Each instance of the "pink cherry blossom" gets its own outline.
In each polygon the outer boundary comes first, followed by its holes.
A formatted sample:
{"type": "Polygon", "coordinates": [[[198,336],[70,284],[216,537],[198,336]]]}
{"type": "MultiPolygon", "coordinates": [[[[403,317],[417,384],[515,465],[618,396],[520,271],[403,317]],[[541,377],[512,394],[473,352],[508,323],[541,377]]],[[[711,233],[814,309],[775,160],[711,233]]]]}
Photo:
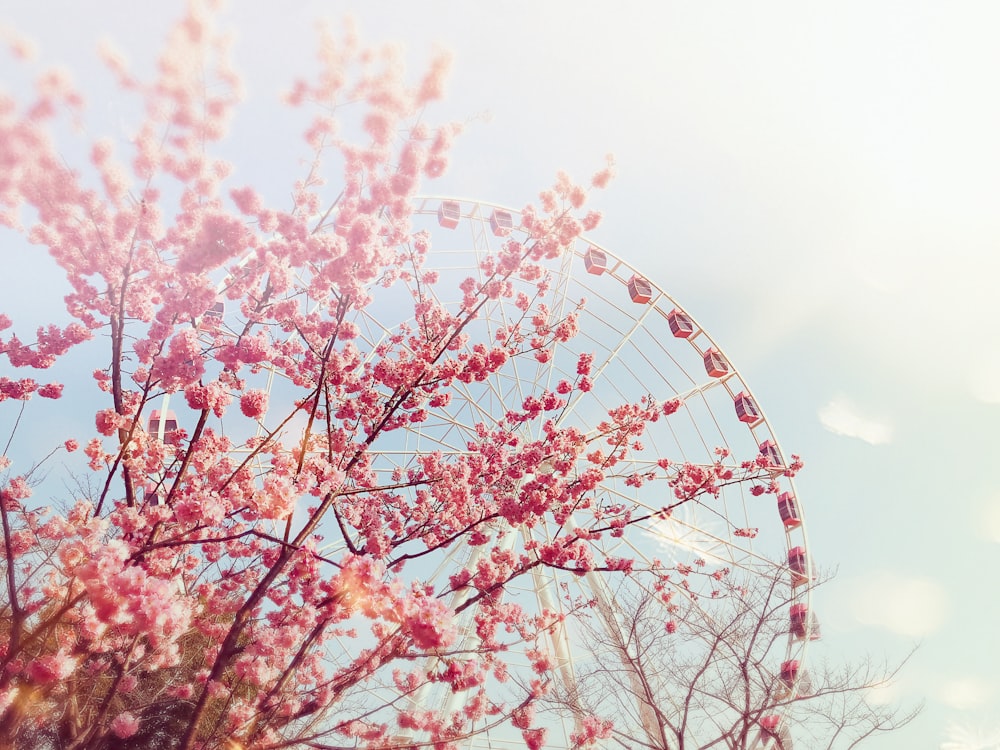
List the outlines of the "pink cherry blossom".
{"type": "Polygon", "coordinates": [[[267,409],[268,397],[265,391],[255,389],[246,392],[241,396],[240,403],[241,410],[244,415],[251,418],[257,418],[263,415],[267,409]]]}
{"type": "Polygon", "coordinates": [[[117,715],[111,724],[111,730],[115,736],[121,739],[126,739],[136,734],[139,728],[139,720],[131,713],[126,711],[117,715]]]}
{"type": "Polygon", "coordinates": [[[70,656],[67,650],[61,649],[58,653],[33,660],[27,667],[27,676],[37,684],[47,684],[64,680],[72,674],[77,665],[77,661],[70,656]]]}
{"type": "MultiPolygon", "coordinates": [[[[710,503],[729,482],[775,491],[802,465],[795,456],[785,475],[719,455],[702,465],[659,453],[649,429],[681,408],[680,400],[607,401],[602,346],[581,332],[585,301],[560,302],[550,268],[573,259],[582,232],[596,228],[602,215],[588,207],[591,192],[610,182],[614,160],[583,184],[563,173],[513,220],[515,227],[459,276],[439,267],[438,248],[415,214],[416,196],[447,168],[460,124],[434,122],[433,103],[443,95],[449,60],[443,53],[412,78],[394,47],[364,47],[352,28],[320,30],[316,75],[291,82],[286,99],[303,119],[301,140],[279,133],[262,146],[289,166],[259,186],[235,182],[259,153],[221,145],[242,96],[215,0],[191,0],[158,55],[133,66],[108,42],[99,49],[130,119],[127,138],[65,127],[80,113],[84,98],[67,73],[44,67],[22,102],[10,95],[0,103],[0,221],[60,268],[68,289],[38,303],[65,306],[58,323],[34,327],[0,314],[0,356],[13,372],[0,376],[0,408],[48,420],[34,397],[61,400],[53,423],[80,437],[54,436],[83,476],[49,484],[34,499],[31,485],[49,469],[0,478],[7,574],[0,598],[5,638],[0,657],[0,747],[24,745],[18,727],[52,726],[69,745],[111,747],[137,735],[158,707],[184,702],[174,731],[177,748],[388,745],[398,729],[421,733],[420,743],[451,749],[492,723],[520,733],[530,749],[546,744],[543,711],[565,669],[549,639],[590,603],[573,601],[557,612],[519,596],[523,587],[557,574],[639,582],[661,602],[711,576],[706,566],[666,565],[633,557],[630,537],[685,503],[710,503]],[[412,704],[428,690],[459,695],[453,709],[412,704]],[[64,386],[36,373],[57,366],[86,374],[64,386]],[[483,322],[494,307],[504,312],[502,325],[483,322]],[[638,500],[659,491],[650,511],[638,500]]],[[[580,715],[572,742],[584,748],[610,736],[607,721],[580,715]]],[[[16,431],[0,469],[23,451],[16,431]]]]}

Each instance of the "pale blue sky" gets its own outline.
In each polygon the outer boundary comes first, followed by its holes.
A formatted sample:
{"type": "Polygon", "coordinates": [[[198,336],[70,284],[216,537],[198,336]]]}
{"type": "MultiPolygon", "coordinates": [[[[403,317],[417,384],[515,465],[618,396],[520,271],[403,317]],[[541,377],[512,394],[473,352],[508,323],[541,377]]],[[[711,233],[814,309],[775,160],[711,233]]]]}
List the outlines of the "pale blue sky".
{"type": "MultiPolygon", "coordinates": [[[[991,2],[657,3],[561,2],[298,2],[290,12],[257,0],[227,12],[239,30],[236,52],[256,117],[241,119],[233,148],[252,144],[262,156],[257,165],[240,164],[240,179],[267,174],[272,107],[273,92],[311,64],[313,18],[355,14],[365,40],[403,40],[415,72],[436,43],[455,52],[455,68],[441,114],[471,121],[455,152],[452,170],[431,190],[520,206],[549,184],[559,168],[586,179],[613,151],[620,176],[598,201],[606,216],[594,238],[645,272],[699,318],[755,390],[785,448],[804,456],[807,467],[798,480],[815,558],[840,573],[818,596],[826,653],[903,655],[915,640],[923,644],[894,690],[902,700],[926,699],[926,712],[908,729],[867,746],[874,750],[939,748],[951,726],[1000,730],[1000,603],[993,578],[1000,560],[1000,480],[995,469],[1000,411],[1000,298],[994,288],[1000,265],[1000,100],[998,94],[1000,7],[991,2]]],[[[176,6],[106,1],[82,5],[67,1],[4,6],[1,16],[37,39],[44,59],[64,62],[82,78],[95,68],[94,41],[107,33],[137,61],[158,41],[176,6]]],[[[122,116],[109,101],[107,122],[122,116]]]]}

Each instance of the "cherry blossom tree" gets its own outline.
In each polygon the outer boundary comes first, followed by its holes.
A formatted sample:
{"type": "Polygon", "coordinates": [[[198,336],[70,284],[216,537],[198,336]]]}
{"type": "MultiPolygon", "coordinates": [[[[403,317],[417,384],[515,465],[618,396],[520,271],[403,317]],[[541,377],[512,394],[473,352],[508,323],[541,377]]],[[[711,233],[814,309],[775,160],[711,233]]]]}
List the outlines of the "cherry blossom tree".
{"type": "Polygon", "coordinates": [[[739,575],[735,573],[719,578],[715,597],[675,596],[667,603],[638,595],[623,587],[614,592],[615,611],[596,601],[589,605],[590,615],[578,619],[589,660],[579,667],[579,677],[571,686],[552,691],[543,702],[552,711],[593,717],[607,726],[612,747],[681,750],[685,748],[718,748],[722,750],[790,750],[794,747],[815,750],[850,750],[875,737],[903,727],[919,714],[920,706],[906,708],[881,699],[879,693],[889,687],[907,659],[893,666],[866,659],[856,664],[826,661],[809,648],[809,638],[819,635],[818,622],[807,626],[800,639],[792,631],[789,612],[795,601],[786,575],[739,575]]]}
{"type": "MultiPolygon", "coordinates": [[[[266,192],[231,181],[232,165],[218,155],[240,100],[240,81],[229,62],[227,38],[215,28],[216,4],[193,0],[168,37],[154,74],[143,79],[108,45],[100,51],[123,96],[133,97],[143,112],[127,141],[89,137],[66,145],[86,101],[67,72],[45,69],[26,102],[6,93],[0,99],[0,225],[55,262],[69,285],[64,314],[30,337],[0,313],[0,409],[30,415],[36,399],[61,399],[65,384],[30,378],[65,360],[92,374],[91,388],[74,408],[93,411],[92,434],[59,436],[60,451],[84,453],[88,473],[58,501],[47,506],[32,495],[45,470],[42,457],[18,458],[16,428],[1,457],[0,510],[4,544],[0,601],[0,746],[19,748],[221,748],[458,746],[479,731],[507,724],[532,748],[544,745],[545,727],[533,709],[552,688],[554,669],[542,642],[563,615],[554,611],[525,612],[504,594],[518,580],[544,568],[646,579],[649,591],[664,586],[670,567],[596,556],[589,541],[644,520],[632,507],[597,502],[603,476],[618,471],[651,422],[668,418],[678,405],[647,398],[614,407],[590,434],[559,423],[560,409],[590,391],[591,357],[580,356],[575,376],[525,396],[521,408],[477,426],[477,436],[455,454],[415,453],[387,472],[376,452],[445,409],[456,386],[485,381],[513,361],[545,362],[554,348],[576,335],[576,312],[548,310],[544,262],[559,256],[601,217],[586,207],[588,191],[607,185],[610,165],[582,186],[563,176],[520,216],[527,242],[510,240],[457,289],[451,306],[423,262],[433,250],[428,236],[412,227],[413,200],[421,183],[444,172],[458,125],[427,123],[427,107],[441,96],[447,59],[437,58],[411,83],[394,51],[365,49],[352,33],[321,32],[317,76],[293,82],[285,102],[309,121],[298,150],[288,146],[289,162],[310,153],[285,205],[273,206],[266,192]],[[385,296],[397,312],[388,337],[369,341],[358,326],[375,301],[385,296]],[[490,339],[475,339],[477,315],[502,300],[521,312],[490,339]],[[548,540],[515,551],[501,541],[506,528],[552,527],[548,540]],[[512,680],[508,653],[518,643],[532,660],[531,679],[512,680]],[[433,691],[462,695],[460,707],[427,701],[433,691]],[[429,582],[436,565],[451,565],[449,576],[429,582]]],[[[737,477],[727,468],[673,466],[663,458],[678,505],[716,492],[721,484],[768,478],[751,459],[737,477]]],[[[576,742],[583,747],[609,735],[603,723],[581,714],[576,742]]],[[[24,57],[29,46],[15,39],[9,52],[24,57]]],[[[650,480],[648,472],[624,478],[635,485],[650,480]]]]}

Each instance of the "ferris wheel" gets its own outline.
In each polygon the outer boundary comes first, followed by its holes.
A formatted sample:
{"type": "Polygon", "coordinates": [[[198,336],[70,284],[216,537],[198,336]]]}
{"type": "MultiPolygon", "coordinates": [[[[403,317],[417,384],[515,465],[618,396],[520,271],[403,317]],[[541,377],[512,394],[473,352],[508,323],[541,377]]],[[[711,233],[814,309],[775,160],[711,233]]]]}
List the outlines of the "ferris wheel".
{"type": "MultiPolygon", "coordinates": [[[[641,400],[671,407],[672,415],[649,425],[627,458],[628,468],[604,478],[598,491],[603,503],[633,507],[644,520],[633,524],[621,536],[603,535],[592,542],[595,559],[632,558],[647,566],[736,571],[748,576],[783,576],[792,592],[785,657],[774,669],[791,692],[805,688],[803,661],[807,643],[820,635],[807,584],[813,577],[802,506],[787,470],[789,464],[754,394],[719,345],[677,301],[638,268],[597,243],[581,237],[570,251],[546,263],[549,293],[545,303],[556,317],[576,312],[580,333],[558,346],[549,360],[512,360],[483,382],[455,383],[450,403],[436,410],[432,420],[392,432],[372,445],[372,470],[387,477],[406,471],[420,455],[435,452],[460,457],[477,438],[477,425],[494,422],[522,405],[526,397],[555,387],[560,380],[573,378],[580,355],[592,354],[591,391],[572,398],[559,416],[560,424],[590,435],[615,407],[641,400]],[[720,463],[745,481],[723,482],[717,494],[674,503],[670,481],[682,471],[714,470],[720,463]],[[647,468],[660,478],[637,486],[626,478],[647,468]],[[750,488],[769,483],[772,491],[758,496],[750,488]],[[665,472],[661,457],[671,457],[665,472]]],[[[462,280],[480,275],[483,261],[510,239],[526,239],[518,211],[482,201],[441,197],[419,198],[412,221],[414,230],[428,230],[433,240],[423,270],[437,274],[438,303],[451,310],[460,307],[462,280]]],[[[599,624],[608,631],[621,627],[616,594],[599,574],[576,575],[538,568],[506,593],[527,611],[557,611],[575,597],[591,601],[599,624]]],[[[353,320],[359,329],[358,348],[374,353],[413,312],[409,300],[381,292],[353,320]]],[[[548,644],[561,682],[573,686],[579,660],[587,658],[571,625],[551,629],[548,644]]],[[[469,345],[490,340],[520,314],[509,295],[484,306],[469,329],[469,345]]],[[[443,584],[456,569],[474,567],[486,546],[458,549],[432,569],[418,571],[432,584],[443,584]]],[[[759,717],[755,748],[772,748],[793,728],[787,716],[775,712],[759,717]]],[[[498,543],[515,550],[554,532],[551,528],[497,528],[498,543]]],[[[524,747],[519,734],[508,731],[482,733],[465,743],[468,748],[524,747]]],[[[568,747],[575,720],[571,714],[551,721],[548,747],[568,747]]],[[[685,577],[681,595],[692,601],[711,597],[712,577],[685,577]]],[[[428,690],[413,700],[454,708],[463,700],[460,694],[428,690]]],[[[202,326],[224,326],[226,314],[221,306],[208,312],[202,326]]],[[[265,383],[273,402],[285,386],[270,375],[265,383]]],[[[542,438],[537,422],[527,422],[525,440],[542,438]]],[[[167,411],[150,430],[164,429],[167,411]]]]}
{"type": "MultiPolygon", "coordinates": [[[[650,518],[619,538],[605,536],[596,543],[595,558],[632,557],[651,564],[658,557],[679,568],[697,565],[740,570],[749,575],[787,575],[795,602],[790,606],[786,659],[774,669],[790,689],[805,689],[802,664],[806,644],[820,634],[805,583],[812,577],[803,513],[775,435],[753,393],[715,341],[679,303],[636,268],[606,248],[582,238],[570,252],[549,264],[551,294],[547,302],[555,317],[575,309],[579,315],[579,334],[560,346],[548,362],[515,362],[486,382],[458,388],[446,413],[438,422],[410,431],[396,448],[381,454],[387,468],[426,451],[461,451],[475,436],[477,423],[494,420],[519,407],[526,396],[540,392],[573,375],[579,354],[593,354],[592,391],[569,403],[560,422],[590,433],[612,408],[646,397],[659,403],[675,402],[678,412],[647,427],[642,448],[632,453],[633,471],[666,455],[679,465],[709,468],[722,461],[738,472],[747,459],[756,460],[765,478],[780,485],[775,493],[754,497],[749,481],[724,486],[718,496],[682,503],[665,516],[657,513],[669,500],[669,489],[656,481],[637,489],[622,478],[607,477],[600,488],[608,503],[624,503],[645,510],[650,518]]],[[[433,245],[424,268],[439,273],[441,290],[457,290],[462,279],[479,274],[482,261],[510,238],[526,240],[517,211],[480,201],[427,196],[418,203],[413,228],[430,231],[433,245]]],[[[599,575],[561,576],[552,569],[534,575],[517,595],[523,607],[558,608],[568,589],[580,587],[593,602],[605,628],[617,628],[615,596],[599,575]]],[[[486,340],[518,314],[509,298],[483,309],[470,341],[486,340]]],[[[565,680],[572,683],[578,647],[570,628],[553,631],[551,647],[565,680]]],[[[365,331],[373,346],[393,329],[393,302],[389,301],[365,314],[365,331]]],[[[767,748],[788,733],[790,723],[781,713],[761,716],[757,745],[767,748]]],[[[508,529],[504,543],[515,547],[549,530],[508,529]]],[[[472,747],[502,747],[504,738],[483,736],[472,747]]],[[[443,575],[461,561],[448,560],[437,573],[443,575]]],[[[685,594],[712,596],[707,586],[685,594]]],[[[454,308],[459,299],[438,300],[454,308]]],[[[569,736],[571,720],[562,729],[569,736]]]]}

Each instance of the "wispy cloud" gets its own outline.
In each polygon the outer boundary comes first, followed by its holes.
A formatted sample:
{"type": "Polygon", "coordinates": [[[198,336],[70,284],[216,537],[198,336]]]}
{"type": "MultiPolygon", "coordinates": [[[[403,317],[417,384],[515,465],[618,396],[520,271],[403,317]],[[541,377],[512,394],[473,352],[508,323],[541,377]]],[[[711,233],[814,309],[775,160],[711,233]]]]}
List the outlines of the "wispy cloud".
{"type": "Polygon", "coordinates": [[[945,741],[939,746],[939,750],[1000,750],[1000,728],[989,730],[973,729],[967,726],[951,725],[945,733],[945,741]]]}
{"type": "MultiPolygon", "coordinates": [[[[938,697],[944,703],[958,710],[970,710],[982,707],[990,703],[995,692],[994,687],[990,684],[980,679],[973,677],[964,677],[947,680],[941,683],[938,690],[938,697]]],[[[1000,729],[994,736],[996,742],[1000,742],[1000,729]]]]}
{"type": "Polygon", "coordinates": [[[869,703],[876,706],[888,706],[899,703],[900,699],[900,694],[899,685],[894,682],[886,682],[866,689],[865,694],[869,703]]]}
{"type": "Polygon", "coordinates": [[[851,607],[852,614],[861,623],[878,627],[908,637],[919,638],[937,630],[948,618],[950,607],[948,596],[943,586],[930,579],[904,576],[890,571],[875,571],[862,579],[858,580],[852,588],[851,607]]]}
{"type": "Polygon", "coordinates": [[[968,376],[968,384],[973,396],[983,402],[990,404],[1000,404],[1000,352],[994,351],[984,351],[977,354],[976,368],[968,376]]]}
{"type": "Polygon", "coordinates": [[[874,445],[889,443],[893,435],[891,426],[884,422],[866,416],[860,413],[856,406],[844,398],[838,397],[828,403],[819,410],[818,415],[823,426],[828,430],[836,434],[859,439],[874,445]]]}
{"type": "Polygon", "coordinates": [[[982,537],[990,541],[1000,543],[1000,493],[995,493],[986,499],[981,507],[977,521],[976,528],[976,532],[982,537]]]}

